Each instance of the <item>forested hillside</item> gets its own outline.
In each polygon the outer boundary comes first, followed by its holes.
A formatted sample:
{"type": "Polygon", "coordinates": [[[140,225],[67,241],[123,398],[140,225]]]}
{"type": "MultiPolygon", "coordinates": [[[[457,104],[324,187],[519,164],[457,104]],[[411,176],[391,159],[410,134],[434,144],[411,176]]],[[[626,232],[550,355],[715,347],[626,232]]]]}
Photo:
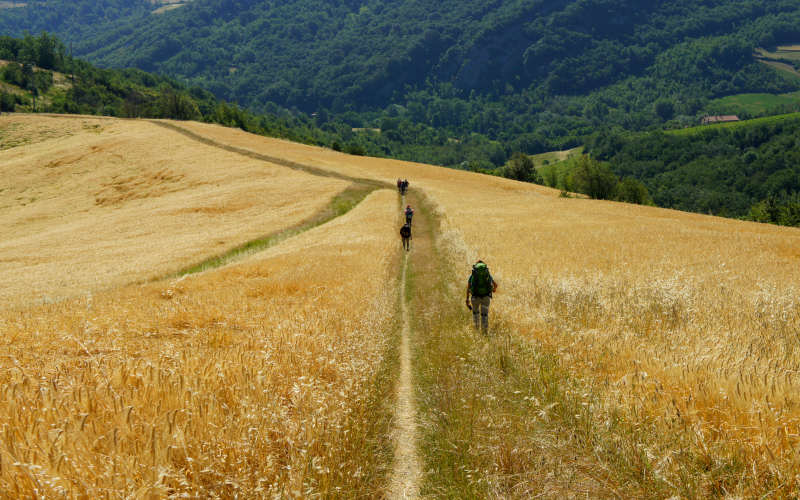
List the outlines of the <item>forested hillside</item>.
{"type": "Polygon", "coordinates": [[[89,63],[69,56],[66,47],[57,39],[44,33],[39,36],[27,36],[21,39],[0,36],[0,111],[39,112],[104,115],[134,118],[167,118],[213,122],[261,134],[291,139],[300,142],[323,144],[331,142],[331,134],[324,132],[309,122],[287,115],[256,115],[241,108],[237,105],[220,101],[209,92],[198,87],[188,87],[171,79],[135,69],[115,70],[97,68],[89,63]]]}
{"type": "MultiPolygon", "coordinates": [[[[657,132],[696,125],[703,115],[747,104],[749,117],[800,110],[800,57],[779,47],[800,42],[800,4],[787,0],[766,3],[749,0],[665,0],[643,3],[626,0],[469,0],[339,1],[305,0],[273,1],[195,0],[153,15],[162,2],[105,0],[98,2],[56,0],[0,10],[0,27],[6,32],[53,30],[75,51],[106,67],[136,67],[169,77],[158,77],[135,70],[111,72],[74,62],[83,76],[40,100],[40,110],[135,116],[198,118],[359,154],[398,158],[563,185],[565,177],[539,176],[521,156],[588,145],[588,151],[607,164],[585,163],[608,181],[602,196],[663,206],[781,223],[798,224],[784,209],[796,203],[797,173],[791,168],[794,129],[762,127],[760,141],[716,131],[674,135],[657,132]]],[[[3,70],[4,80],[30,90],[29,100],[54,85],[31,69],[37,63],[22,49],[8,58],[22,63],[3,70]]],[[[3,108],[33,109],[23,94],[5,92],[3,108]]],[[[70,60],[66,47],[45,35],[36,39],[56,44],[62,61],[70,60]]]]}
{"type": "Polygon", "coordinates": [[[596,159],[605,160],[616,174],[641,179],[647,187],[657,205],[676,209],[734,217],[745,217],[755,220],[797,226],[800,222],[800,113],[732,124],[725,126],[710,126],[678,131],[641,134],[601,133],[589,141],[588,149],[596,159]]]}
{"type": "MultiPolygon", "coordinates": [[[[257,111],[276,111],[276,105],[317,114],[318,124],[343,122],[352,127],[379,128],[383,119],[397,120],[392,128],[413,137],[412,127],[434,128],[438,133],[463,140],[473,134],[503,142],[506,154],[459,158],[479,168],[503,163],[511,150],[535,153],[577,145],[598,127],[619,127],[629,130],[694,123],[709,99],[744,92],[785,92],[800,89],[797,78],[764,65],[753,57],[755,48],[800,40],[800,6],[795,1],[717,0],[679,0],[644,2],[629,0],[441,0],[269,1],[199,0],[160,15],[150,15],[144,2],[133,2],[124,7],[114,2],[56,1],[0,11],[0,26],[12,31],[50,29],[74,44],[74,51],[106,67],[136,67],[165,74],[211,90],[215,95],[257,111]]],[[[439,154],[427,159],[452,164],[439,154]]]]}
{"type": "Polygon", "coordinates": [[[118,24],[124,24],[133,20],[138,20],[148,15],[154,8],[152,0],[80,0],[76,1],[62,0],[33,0],[21,2],[7,2],[6,8],[0,8],[0,34],[22,37],[27,32],[38,34],[44,31],[56,33],[63,39],[76,42],[104,32],[118,24]]]}

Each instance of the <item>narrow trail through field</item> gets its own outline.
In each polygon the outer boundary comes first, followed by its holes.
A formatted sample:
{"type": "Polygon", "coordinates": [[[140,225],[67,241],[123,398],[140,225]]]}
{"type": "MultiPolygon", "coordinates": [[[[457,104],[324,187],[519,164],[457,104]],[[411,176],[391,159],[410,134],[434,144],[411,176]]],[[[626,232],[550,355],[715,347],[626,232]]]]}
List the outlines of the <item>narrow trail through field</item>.
{"type": "MultiPolygon", "coordinates": [[[[396,433],[395,463],[390,486],[389,498],[396,499],[418,498],[419,482],[421,475],[420,461],[417,452],[417,417],[412,378],[410,339],[411,334],[405,296],[401,301],[401,313],[403,320],[403,325],[400,350],[400,374],[397,388],[396,433]]],[[[405,294],[407,265],[407,255],[403,261],[401,285],[401,293],[405,294]]]]}
{"type": "Polygon", "coordinates": [[[372,179],[364,178],[358,178],[342,174],[334,171],[303,164],[278,157],[263,154],[247,149],[225,144],[182,127],[173,123],[157,120],[148,120],[153,124],[171,130],[200,143],[254,159],[263,161],[319,176],[335,178],[345,180],[375,188],[389,188],[393,187],[390,183],[377,181],[372,179]]]}
{"type": "MultiPolygon", "coordinates": [[[[400,353],[400,373],[396,393],[397,407],[396,411],[395,462],[392,474],[388,498],[395,499],[411,499],[419,497],[419,485],[421,477],[421,467],[417,449],[418,434],[417,429],[417,416],[412,375],[411,350],[410,346],[411,338],[411,330],[407,304],[408,299],[406,293],[409,252],[405,252],[400,283],[402,327],[400,353]]],[[[406,204],[404,196],[402,205],[406,204]]]]}

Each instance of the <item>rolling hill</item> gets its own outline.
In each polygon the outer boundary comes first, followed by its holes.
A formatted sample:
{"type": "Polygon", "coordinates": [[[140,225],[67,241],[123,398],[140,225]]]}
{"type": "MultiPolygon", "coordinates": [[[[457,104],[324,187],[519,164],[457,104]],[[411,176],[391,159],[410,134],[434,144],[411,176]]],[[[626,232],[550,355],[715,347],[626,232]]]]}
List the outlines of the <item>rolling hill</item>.
{"type": "Polygon", "coordinates": [[[2,243],[3,298],[0,385],[3,391],[0,490],[10,496],[45,495],[346,496],[394,495],[396,384],[405,358],[413,373],[418,460],[424,473],[410,487],[421,495],[452,497],[617,496],[633,497],[794,495],[800,415],[796,339],[800,316],[796,301],[800,232],[795,229],[597,200],[561,198],[556,190],[500,178],[401,161],[354,156],[204,123],[3,115],[0,124],[17,138],[0,152],[3,179],[20,178],[0,190],[0,216],[10,230],[2,243]],[[265,249],[203,272],[162,278],[165,274],[265,235],[281,233],[334,202],[336,195],[354,184],[369,186],[371,193],[349,211],[322,224],[271,242],[265,249]],[[490,337],[472,333],[463,300],[465,278],[477,258],[485,259],[501,287],[493,299],[490,337]],[[404,201],[418,208],[412,251],[403,257],[396,233],[404,201]],[[398,176],[412,182],[408,200],[400,200],[392,186],[398,176]]]}

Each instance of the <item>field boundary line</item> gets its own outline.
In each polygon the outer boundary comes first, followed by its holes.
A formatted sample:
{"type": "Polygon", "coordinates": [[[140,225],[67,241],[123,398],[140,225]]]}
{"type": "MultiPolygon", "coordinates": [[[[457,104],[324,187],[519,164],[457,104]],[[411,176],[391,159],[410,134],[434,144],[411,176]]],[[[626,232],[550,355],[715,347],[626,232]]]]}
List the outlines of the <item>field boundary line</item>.
{"type": "Polygon", "coordinates": [[[264,250],[287,239],[324,224],[347,213],[371,193],[378,189],[394,187],[389,183],[372,179],[354,177],[277,157],[271,156],[220,142],[187,129],[176,124],[160,120],[150,119],[145,121],[157,126],[173,131],[202,144],[253,159],[303,172],[311,175],[348,181],[353,184],[335,196],[330,204],[308,218],[292,226],[244,243],[217,255],[209,257],[197,263],[185,267],[178,271],[152,279],[154,281],[180,277],[220,267],[251,254],[264,250]],[[347,199],[346,193],[355,193],[356,202],[349,205],[343,210],[336,210],[337,202],[343,198],[347,199]]]}
{"type": "Polygon", "coordinates": [[[376,190],[369,187],[353,184],[335,196],[330,203],[309,217],[287,228],[253,239],[229,249],[219,254],[208,257],[196,263],[182,268],[178,271],[173,272],[151,279],[155,281],[177,278],[217,268],[236,261],[258,252],[265,250],[286,240],[327,223],[344,215],[356,207],[370,194],[376,190]],[[342,199],[345,207],[339,209],[342,199]]]}
{"type": "Polygon", "coordinates": [[[330,170],[303,164],[282,158],[267,155],[247,149],[225,144],[194,132],[173,123],[156,120],[146,120],[151,123],[184,135],[186,137],[209,146],[215,147],[230,152],[251,158],[300,171],[313,175],[324,177],[341,179],[365,185],[374,186],[375,189],[393,187],[390,183],[366,178],[361,178],[349,176],[330,170]]]}

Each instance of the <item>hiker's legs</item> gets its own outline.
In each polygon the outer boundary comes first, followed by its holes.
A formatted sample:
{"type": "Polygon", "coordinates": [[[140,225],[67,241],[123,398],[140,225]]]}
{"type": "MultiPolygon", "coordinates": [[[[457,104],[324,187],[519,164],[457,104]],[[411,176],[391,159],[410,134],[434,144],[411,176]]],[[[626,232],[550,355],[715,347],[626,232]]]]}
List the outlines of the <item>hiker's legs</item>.
{"type": "Polygon", "coordinates": [[[488,332],[488,316],[491,297],[488,296],[484,297],[478,297],[473,295],[471,299],[473,318],[474,325],[476,329],[480,328],[484,334],[488,332]]]}
{"type": "Polygon", "coordinates": [[[473,294],[472,299],[472,321],[475,325],[476,331],[479,327],[485,334],[489,331],[489,305],[493,299],[489,296],[483,297],[477,297],[473,294]]]}
{"type": "Polygon", "coordinates": [[[410,243],[409,238],[402,238],[403,247],[405,250],[409,250],[410,246],[410,243]]]}

